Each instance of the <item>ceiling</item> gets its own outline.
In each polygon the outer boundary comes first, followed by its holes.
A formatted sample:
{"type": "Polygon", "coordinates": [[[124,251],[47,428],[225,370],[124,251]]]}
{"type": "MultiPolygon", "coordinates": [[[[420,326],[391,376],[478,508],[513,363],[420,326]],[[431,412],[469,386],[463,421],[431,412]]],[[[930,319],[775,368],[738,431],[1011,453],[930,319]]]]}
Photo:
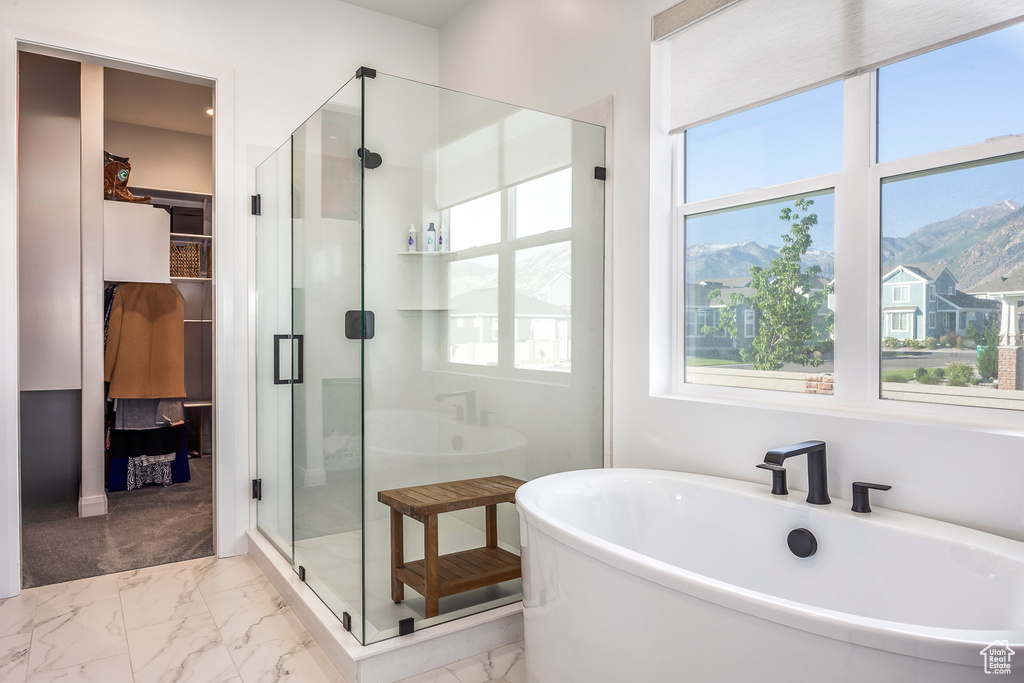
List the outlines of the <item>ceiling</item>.
{"type": "Polygon", "coordinates": [[[108,120],[202,135],[211,136],[213,131],[213,117],[205,112],[213,103],[213,88],[134,72],[109,68],[104,68],[104,118],[108,120]]]}
{"type": "Polygon", "coordinates": [[[435,28],[440,27],[470,4],[474,0],[343,0],[348,3],[419,24],[435,28]]]}
{"type": "MultiPolygon", "coordinates": [[[[107,67],[104,71],[104,112],[106,120],[211,136],[213,118],[205,112],[212,105],[213,89],[205,86],[107,67]]],[[[341,0],[350,4],[433,28],[439,28],[469,5],[474,0],[341,0]]]]}

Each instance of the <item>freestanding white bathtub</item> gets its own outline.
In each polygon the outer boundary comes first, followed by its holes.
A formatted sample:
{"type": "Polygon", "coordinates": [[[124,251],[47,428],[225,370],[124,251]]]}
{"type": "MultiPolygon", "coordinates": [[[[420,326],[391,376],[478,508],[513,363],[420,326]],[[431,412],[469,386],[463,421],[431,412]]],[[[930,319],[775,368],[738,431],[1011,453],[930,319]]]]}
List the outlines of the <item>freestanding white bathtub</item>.
{"type": "Polygon", "coordinates": [[[849,500],[835,498],[829,506],[809,506],[799,490],[783,497],[770,495],[770,486],[706,476],[653,470],[607,469],[561,473],[530,481],[519,490],[528,681],[532,683],[663,683],[702,682],[785,683],[805,681],[931,683],[991,680],[982,649],[1000,641],[1017,654],[1010,673],[995,680],[1024,680],[1024,543],[881,508],[878,494],[870,514],[853,514],[849,500]],[[788,549],[787,535],[795,528],[808,528],[817,537],[817,553],[802,560],[788,549]]]}

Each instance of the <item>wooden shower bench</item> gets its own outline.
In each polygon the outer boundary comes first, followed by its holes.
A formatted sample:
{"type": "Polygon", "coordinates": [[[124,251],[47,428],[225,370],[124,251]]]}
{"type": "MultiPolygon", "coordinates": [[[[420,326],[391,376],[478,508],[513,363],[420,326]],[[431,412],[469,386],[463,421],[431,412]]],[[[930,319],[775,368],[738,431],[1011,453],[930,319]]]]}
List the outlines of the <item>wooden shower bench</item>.
{"type": "Polygon", "coordinates": [[[378,491],[378,501],[391,507],[391,589],[393,602],[399,603],[404,600],[404,587],[408,586],[425,597],[425,617],[430,618],[439,615],[439,598],[521,577],[520,557],[497,546],[497,503],[514,503],[516,490],[526,482],[507,476],[489,477],[378,491]],[[484,547],[438,556],[438,514],[477,507],[486,507],[486,543],[484,547]],[[424,559],[410,562],[404,560],[403,516],[409,516],[424,524],[424,559]]]}

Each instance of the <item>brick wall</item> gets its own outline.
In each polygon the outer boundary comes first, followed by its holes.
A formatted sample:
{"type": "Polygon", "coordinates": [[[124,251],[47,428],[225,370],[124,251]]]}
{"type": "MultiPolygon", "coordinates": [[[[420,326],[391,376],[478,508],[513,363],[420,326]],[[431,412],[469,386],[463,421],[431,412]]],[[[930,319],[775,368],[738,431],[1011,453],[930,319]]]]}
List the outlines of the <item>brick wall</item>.
{"type": "Polygon", "coordinates": [[[834,376],[830,374],[823,374],[821,375],[809,375],[805,376],[805,393],[812,394],[821,394],[834,395],[834,376]]]}
{"type": "Polygon", "coordinates": [[[1021,349],[1017,347],[1000,347],[998,357],[998,389],[1021,390],[1024,377],[1021,366],[1021,349]]]}

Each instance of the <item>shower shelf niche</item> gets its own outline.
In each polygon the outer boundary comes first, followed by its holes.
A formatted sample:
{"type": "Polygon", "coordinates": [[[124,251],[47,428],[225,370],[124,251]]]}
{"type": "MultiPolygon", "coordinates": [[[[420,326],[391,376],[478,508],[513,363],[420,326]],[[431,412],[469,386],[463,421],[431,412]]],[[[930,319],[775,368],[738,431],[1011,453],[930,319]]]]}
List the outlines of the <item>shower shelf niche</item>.
{"type": "Polygon", "coordinates": [[[397,310],[404,315],[411,315],[425,313],[444,313],[451,309],[447,307],[413,306],[397,307],[397,310]]]}

